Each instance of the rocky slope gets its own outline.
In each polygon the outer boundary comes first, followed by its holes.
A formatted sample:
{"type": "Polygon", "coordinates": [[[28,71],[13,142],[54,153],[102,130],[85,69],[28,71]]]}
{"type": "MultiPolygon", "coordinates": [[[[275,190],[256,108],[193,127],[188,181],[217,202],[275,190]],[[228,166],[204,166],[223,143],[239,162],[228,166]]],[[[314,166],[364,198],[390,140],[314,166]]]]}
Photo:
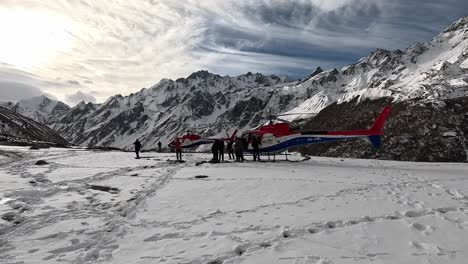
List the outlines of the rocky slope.
{"type": "Polygon", "coordinates": [[[198,126],[213,124],[208,134],[224,134],[232,128],[239,127],[243,128],[257,125],[262,119],[263,112],[272,107],[277,107],[283,111],[291,108],[304,100],[304,94],[295,94],[291,91],[284,91],[282,87],[287,81],[286,77],[268,76],[250,73],[236,77],[222,76],[203,71],[199,71],[187,77],[174,80],[164,80],[152,87],[124,97],[119,95],[111,97],[101,105],[87,104],[81,103],[73,108],[56,123],[52,127],[65,137],[75,143],[86,146],[101,146],[125,148],[131,147],[133,141],[137,138],[141,139],[145,149],[155,148],[158,141],[167,142],[176,135],[184,133],[188,130],[197,130],[198,126]]]}
{"type": "Polygon", "coordinates": [[[64,103],[56,100],[53,100],[45,96],[38,96],[26,100],[22,100],[16,103],[11,102],[0,104],[0,105],[13,111],[14,112],[22,115],[44,124],[51,124],[56,122],[64,115],[70,110],[70,107],[64,103]]]}
{"type": "MultiPolygon", "coordinates": [[[[318,144],[300,148],[301,153],[319,156],[347,157],[356,158],[373,158],[393,160],[416,161],[460,162],[467,161],[468,131],[468,96],[451,99],[447,99],[436,103],[417,100],[410,100],[393,103],[391,114],[385,126],[385,134],[382,138],[382,148],[374,149],[367,139],[318,144]]],[[[370,126],[384,106],[391,104],[393,98],[381,98],[376,100],[364,100],[359,103],[355,100],[339,104],[335,103],[325,108],[314,118],[305,124],[304,128],[310,130],[340,130],[365,128],[370,126]]]]}
{"type": "Polygon", "coordinates": [[[35,144],[39,143],[57,146],[66,146],[70,144],[55,132],[47,126],[1,106],[0,109],[0,141],[6,142],[30,144],[34,143],[35,144]]]}

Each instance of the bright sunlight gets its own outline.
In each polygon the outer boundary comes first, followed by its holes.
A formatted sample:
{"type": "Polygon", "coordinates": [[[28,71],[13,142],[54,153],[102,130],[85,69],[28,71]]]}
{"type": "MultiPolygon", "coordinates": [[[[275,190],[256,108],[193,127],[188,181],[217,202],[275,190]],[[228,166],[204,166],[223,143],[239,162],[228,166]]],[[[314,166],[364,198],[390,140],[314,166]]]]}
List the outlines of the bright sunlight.
{"type": "Polygon", "coordinates": [[[60,52],[64,51],[71,46],[72,37],[68,32],[74,26],[71,22],[65,18],[48,13],[43,13],[24,10],[12,10],[0,9],[0,34],[1,38],[0,45],[0,62],[7,63],[19,68],[28,69],[43,66],[52,62],[60,52]]]}

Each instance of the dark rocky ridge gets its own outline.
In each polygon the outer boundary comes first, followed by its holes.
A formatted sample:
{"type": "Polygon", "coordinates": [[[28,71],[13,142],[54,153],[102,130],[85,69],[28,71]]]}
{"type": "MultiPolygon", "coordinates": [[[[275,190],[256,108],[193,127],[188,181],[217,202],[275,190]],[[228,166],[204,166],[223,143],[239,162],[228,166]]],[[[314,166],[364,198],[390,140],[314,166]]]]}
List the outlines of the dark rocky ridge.
{"type": "Polygon", "coordinates": [[[23,143],[48,143],[59,146],[66,146],[70,144],[54,131],[47,126],[3,107],[0,107],[0,141],[23,143]]]}

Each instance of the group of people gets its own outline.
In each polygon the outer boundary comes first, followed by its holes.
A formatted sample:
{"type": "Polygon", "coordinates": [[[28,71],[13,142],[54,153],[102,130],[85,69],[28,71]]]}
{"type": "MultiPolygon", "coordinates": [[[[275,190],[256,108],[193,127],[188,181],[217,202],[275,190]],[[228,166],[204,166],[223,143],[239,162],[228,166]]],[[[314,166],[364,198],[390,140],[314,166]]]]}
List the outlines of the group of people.
{"type": "MultiPolygon", "coordinates": [[[[224,149],[225,147],[224,140],[220,139],[216,139],[213,143],[211,149],[213,156],[211,162],[220,162],[224,161],[224,149]]],[[[228,151],[229,153],[229,150],[228,151]]]]}
{"type": "MultiPolygon", "coordinates": [[[[246,140],[238,137],[233,140],[228,140],[226,149],[230,160],[233,159],[238,162],[242,162],[245,161],[244,156],[244,146],[247,145],[246,140]]],[[[224,155],[225,143],[223,139],[217,139],[213,142],[211,150],[213,155],[211,162],[217,163],[224,161],[224,155]]],[[[253,137],[251,142],[253,150],[253,157],[254,161],[260,161],[260,141],[257,137],[253,137]]],[[[175,149],[177,161],[182,161],[182,142],[178,139],[176,139],[175,144],[175,149]]],[[[134,143],[133,142],[136,155],[136,160],[140,158],[139,154],[142,147],[141,143],[138,138],[134,143]]],[[[162,143],[158,141],[158,148],[159,152],[162,152],[162,143]]]]}
{"type": "MultiPolygon", "coordinates": [[[[140,158],[139,154],[142,148],[142,145],[140,141],[138,140],[140,139],[136,139],[136,141],[132,144],[134,144],[134,148],[136,156],[136,159],[140,159],[140,158]]],[[[158,150],[161,154],[162,150],[162,143],[159,141],[157,145],[158,145],[158,150]]]]}
{"type": "MultiPolygon", "coordinates": [[[[227,143],[226,149],[230,160],[233,159],[238,162],[242,162],[245,161],[244,154],[244,146],[247,145],[245,141],[241,138],[237,137],[233,140],[229,140],[227,143]]],[[[212,145],[211,151],[212,149],[213,159],[210,161],[215,163],[224,161],[224,149],[225,145],[223,139],[216,139],[212,145]]]]}

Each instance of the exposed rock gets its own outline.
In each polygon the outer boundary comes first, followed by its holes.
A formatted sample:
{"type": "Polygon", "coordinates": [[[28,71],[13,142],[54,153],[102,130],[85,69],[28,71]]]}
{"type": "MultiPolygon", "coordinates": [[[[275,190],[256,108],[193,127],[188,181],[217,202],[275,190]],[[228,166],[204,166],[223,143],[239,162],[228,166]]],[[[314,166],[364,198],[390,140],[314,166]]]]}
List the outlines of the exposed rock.
{"type": "Polygon", "coordinates": [[[102,192],[117,193],[121,191],[118,189],[119,188],[107,186],[95,185],[88,185],[88,188],[93,190],[104,191],[102,192]]]}
{"type": "Polygon", "coordinates": [[[8,212],[4,214],[3,214],[1,218],[6,221],[10,222],[14,221],[15,218],[17,218],[18,214],[13,212],[8,212]]]}
{"type": "Polygon", "coordinates": [[[21,216],[17,213],[13,212],[8,212],[4,214],[3,214],[1,218],[6,221],[11,222],[17,225],[23,222],[24,222],[25,218],[21,216]]]}
{"type": "Polygon", "coordinates": [[[35,165],[46,165],[49,163],[44,160],[39,160],[35,162],[35,165]]]}

